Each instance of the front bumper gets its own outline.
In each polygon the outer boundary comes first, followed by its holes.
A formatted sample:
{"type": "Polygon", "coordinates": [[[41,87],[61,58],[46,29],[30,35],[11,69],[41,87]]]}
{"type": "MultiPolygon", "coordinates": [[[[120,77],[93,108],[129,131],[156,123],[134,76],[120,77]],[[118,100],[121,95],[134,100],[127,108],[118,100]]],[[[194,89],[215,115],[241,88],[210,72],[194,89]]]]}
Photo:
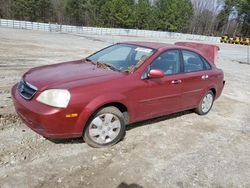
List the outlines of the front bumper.
{"type": "Polygon", "coordinates": [[[74,109],[66,108],[68,109],[51,107],[43,104],[35,100],[39,93],[38,93],[30,100],[26,100],[20,96],[17,90],[17,85],[14,85],[11,92],[13,102],[17,113],[24,123],[34,131],[43,136],[50,138],[71,138],[78,137],[82,136],[82,129],[77,124],[78,117],[72,118],[66,118],[66,114],[74,113],[78,113],[74,109]]]}

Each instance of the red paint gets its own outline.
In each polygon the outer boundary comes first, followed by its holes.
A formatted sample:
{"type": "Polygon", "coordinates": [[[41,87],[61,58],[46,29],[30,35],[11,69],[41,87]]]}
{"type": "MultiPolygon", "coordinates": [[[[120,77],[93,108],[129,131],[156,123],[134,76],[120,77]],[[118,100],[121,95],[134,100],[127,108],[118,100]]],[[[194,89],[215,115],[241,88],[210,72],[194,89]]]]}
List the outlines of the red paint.
{"type": "Polygon", "coordinates": [[[17,112],[25,124],[38,133],[47,137],[67,138],[70,137],[80,137],[83,132],[85,124],[94,112],[101,107],[113,103],[118,103],[122,104],[128,109],[129,119],[129,123],[135,122],[163,115],[197,107],[204,93],[211,89],[216,90],[216,98],[220,97],[223,87],[223,72],[214,65],[214,60],[208,57],[209,53],[202,53],[203,50],[177,45],[172,45],[160,43],[136,42],[126,42],[126,44],[133,44],[157,49],[156,53],[148,59],[133,73],[129,74],[112,71],[99,68],[94,68],[94,65],[84,63],[82,60],[34,68],[24,74],[23,79],[28,82],[37,87],[38,91],[31,100],[26,100],[21,97],[16,89],[17,85],[13,86],[12,91],[12,98],[17,112]],[[190,73],[180,73],[176,75],[167,76],[163,76],[161,71],[155,69],[151,74],[152,79],[141,79],[142,75],[151,62],[163,52],[170,49],[186,49],[191,50],[205,56],[212,68],[209,70],[190,73]],[[36,99],[43,90],[52,88],[67,89],[71,92],[71,98],[67,108],[56,108],[48,106],[37,101],[36,99]],[[65,114],[77,113],[79,117],[71,118],[67,118],[65,114]],[[209,75],[209,79],[205,81],[200,79],[203,74],[209,75]],[[180,83],[173,84],[172,81],[177,81],[181,79],[180,83]]]}
{"type": "Polygon", "coordinates": [[[150,71],[148,74],[148,77],[151,78],[163,78],[164,76],[164,75],[163,71],[155,69],[151,70],[150,71]]]}

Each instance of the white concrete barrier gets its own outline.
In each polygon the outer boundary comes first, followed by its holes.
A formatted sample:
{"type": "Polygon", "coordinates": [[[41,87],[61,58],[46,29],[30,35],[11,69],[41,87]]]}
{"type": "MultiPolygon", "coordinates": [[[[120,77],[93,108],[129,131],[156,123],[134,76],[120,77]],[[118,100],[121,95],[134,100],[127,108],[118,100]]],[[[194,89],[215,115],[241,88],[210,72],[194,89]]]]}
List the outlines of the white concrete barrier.
{"type": "Polygon", "coordinates": [[[155,31],[147,30],[129,29],[109,28],[87,27],[75,26],[67,25],[63,25],[47,23],[42,23],[26,21],[10,20],[4,19],[0,19],[0,27],[5,27],[21,29],[34,30],[40,30],[48,32],[56,32],[71,33],[101,35],[109,35],[132,36],[149,37],[162,38],[166,38],[184,40],[196,40],[200,41],[219,42],[221,38],[217,37],[207,36],[179,33],[171,32],[155,31]]]}

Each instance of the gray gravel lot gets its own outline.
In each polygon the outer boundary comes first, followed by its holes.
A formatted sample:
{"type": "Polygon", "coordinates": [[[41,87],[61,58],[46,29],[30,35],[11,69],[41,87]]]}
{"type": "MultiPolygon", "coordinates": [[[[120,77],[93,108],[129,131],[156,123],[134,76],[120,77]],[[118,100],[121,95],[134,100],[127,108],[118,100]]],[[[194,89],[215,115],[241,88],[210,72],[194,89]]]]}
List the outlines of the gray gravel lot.
{"type": "Polygon", "coordinates": [[[222,95],[215,103],[213,108],[207,116],[200,116],[190,111],[175,114],[148,121],[142,122],[129,126],[124,140],[111,148],[97,149],[91,148],[80,139],[49,141],[38,135],[26,127],[16,116],[13,107],[10,96],[10,89],[13,84],[20,80],[21,75],[30,68],[35,66],[79,59],[103,47],[115,42],[131,40],[159,41],[173,43],[174,40],[131,37],[111,36],[88,36],[31,31],[0,28],[0,159],[0,187],[98,187],[102,188],[125,187],[143,187],[147,188],[156,187],[250,187],[250,99],[250,86],[249,82],[250,70],[250,65],[240,63],[246,61],[246,46],[223,44],[219,44],[221,49],[219,56],[218,66],[224,70],[225,74],[226,85],[222,95]]]}

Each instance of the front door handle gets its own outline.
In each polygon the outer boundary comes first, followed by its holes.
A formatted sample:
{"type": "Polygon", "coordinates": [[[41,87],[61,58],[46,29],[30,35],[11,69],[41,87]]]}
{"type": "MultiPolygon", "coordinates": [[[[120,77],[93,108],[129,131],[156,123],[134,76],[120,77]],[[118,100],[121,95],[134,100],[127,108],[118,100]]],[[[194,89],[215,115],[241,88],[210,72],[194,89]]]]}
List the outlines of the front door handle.
{"type": "Polygon", "coordinates": [[[173,84],[178,84],[182,83],[182,80],[174,80],[170,82],[173,84]]]}
{"type": "Polygon", "coordinates": [[[210,77],[207,75],[202,75],[201,79],[204,80],[208,79],[210,77]]]}

